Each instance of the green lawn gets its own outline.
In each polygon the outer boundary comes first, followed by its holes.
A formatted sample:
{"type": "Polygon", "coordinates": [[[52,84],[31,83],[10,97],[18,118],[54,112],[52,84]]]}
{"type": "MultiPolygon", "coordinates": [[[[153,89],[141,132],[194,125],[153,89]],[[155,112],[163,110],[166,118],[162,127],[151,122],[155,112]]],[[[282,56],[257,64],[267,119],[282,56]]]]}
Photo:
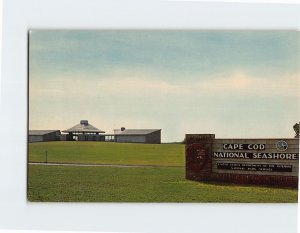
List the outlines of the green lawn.
{"type": "Polygon", "coordinates": [[[75,202],[79,201],[98,202],[247,202],[273,202],[297,202],[297,190],[291,189],[283,189],[249,186],[245,186],[214,184],[210,184],[185,180],[185,175],[184,168],[126,168],[104,167],[71,167],[55,166],[29,165],[29,175],[28,198],[31,201],[70,201],[75,202]]]}
{"type": "Polygon", "coordinates": [[[184,144],[162,144],[158,145],[142,144],[91,142],[44,142],[29,144],[29,162],[45,162],[45,150],[48,155],[48,162],[73,163],[104,164],[144,165],[167,166],[156,168],[147,167],[139,168],[133,167],[129,168],[105,167],[85,167],[42,165],[29,165],[28,182],[28,200],[33,201],[69,201],[116,202],[237,202],[274,203],[297,202],[297,190],[293,189],[219,184],[211,184],[186,180],[185,173],[184,144]]]}
{"type": "Polygon", "coordinates": [[[184,144],[145,144],[123,143],[93,142],[73,142],[60,141],[56,142],[49,142],[29,143],[29,162],[44,162],[46,151],[47,151],[48,162],[77,163],[100,164],[115,164],[138,165],[150,165],[173,166],[184,166],[184,144]]]}

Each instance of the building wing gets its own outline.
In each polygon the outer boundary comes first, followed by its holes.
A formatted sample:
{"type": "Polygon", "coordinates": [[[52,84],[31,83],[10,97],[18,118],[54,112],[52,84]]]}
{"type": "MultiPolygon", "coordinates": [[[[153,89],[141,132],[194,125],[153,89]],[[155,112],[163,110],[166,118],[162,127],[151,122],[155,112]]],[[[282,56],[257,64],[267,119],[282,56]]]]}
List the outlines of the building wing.
{"type": "Polygon", "coordinates": [[[145,135],[153,133],[157,131],[159,131],[162,129],[114,129],[114,134],[117,135],[145,135]]]}
{"type": "Polygon", "coordinates": [[[52,133],[61,131],[59,130],[29,130],[29,136],[41,136],[52,133]]]}

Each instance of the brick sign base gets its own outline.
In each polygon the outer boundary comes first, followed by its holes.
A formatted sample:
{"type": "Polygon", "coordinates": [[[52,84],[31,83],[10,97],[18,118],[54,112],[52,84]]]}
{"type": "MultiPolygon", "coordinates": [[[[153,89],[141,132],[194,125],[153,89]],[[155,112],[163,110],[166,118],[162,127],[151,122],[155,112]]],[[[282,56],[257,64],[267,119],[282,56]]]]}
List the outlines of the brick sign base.
{"type": "Polygon", "coordinates": [[[215,135],[207,134],[203,134],[201,135],[186,135],[186,179],[202,181],[206,181],[210,180],[211,172],[211,158],[210,154],[212,153],[212,143],[215,135]]]}
{"type": "Polygon", "coordinates": [[[262,185],[278,186],[291,187],[298,187],[298,178],[293,176],[280,176],[258,175],[252,175],[234,174],[230,174],[226,173],[222,174],[218,173],[212,173],[210,177],[210,181],[215,181],[227,183],[241,184],[262,185]]]}
{"type": "MultiPolygon", "coordinates": [[[[294,152],[293,157],[294,160],[287,161],[270,159],[269,160],[249,159],[241,159],[227,158],[222,160],[229,163],[233,163],[247,161],[244,163],[251,163],[266,164],[269,162],[271,164],[279,164],[278,166],[282,166],[283,163],[287,168],[279,173],[277,170],[273,172],[255,171],[246,172],[244,171],[231,171],[219,169],[214,166],[215,162],[213,156],[214,150],[218,150],[218,154],[221,150],[215,145],[218,143],[214,134],[186,134],[186,179],[197,181],[216,182],[238,184],[263,185],[272,186],[298,187],[298,171],[299,153],[295,153],[299,151],[299,141],[291,139],[287,139],[293,142],[290,149],[294,152]],[[286,164],[293,164],[291,165],[285,165],[286,164]],[[294,172],[291,172],[292,168],[294,172]],[[248,174],[242,174],[244,173],[250,173],[248,174]]],[[[229,139],[229,147],[232,145],[251,145],[250,148],[254,145],[259,145],[257,144],[250,144],[253,143],[250,139],[236,139],[240,141],[243,140],[249,144],[240,144],[236,143],[235,139],[229,139]]],[[[266,144],[258,144],[262,147],[269,147],[265,149],[265,154],[270,151],[274,152],[276,156],[281,154],[276,152],[273,145],[268,145],[269,139],[265,139],[266,144]]],[[[252,150],[250,154],[254,153],[259,154],[260,151],[252,150]]],[[[220,139],[222,143],[226,139],[220,139]]],[[[282,152],[284,154],[290,155],[289,153],[282,152]]],[[[276,139],[272,139],[272,143],[276,139]]],[[[227,144],[225,146],[226,149],[227,144]]]]}

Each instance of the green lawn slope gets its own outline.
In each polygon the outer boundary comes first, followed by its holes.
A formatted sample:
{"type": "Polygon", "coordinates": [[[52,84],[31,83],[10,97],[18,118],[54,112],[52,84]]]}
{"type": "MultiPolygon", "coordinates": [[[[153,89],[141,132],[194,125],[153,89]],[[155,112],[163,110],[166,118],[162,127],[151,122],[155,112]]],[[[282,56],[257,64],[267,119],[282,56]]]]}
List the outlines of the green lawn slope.
{"type": "Polygon", "coordinates": [[[222,184],[211,184],[186,180],[184,168],[126,168],[104,167],[74,167],[33,165],[29,165],[29,175],[28,198],[30,201],[69,202],[220,202],[233,203],[237,202],[250,203],[280,203],[297,202],[297,190],[290,189],[249,186],[228,185],[222,184]]]}
{"type": "Polygon", "coordinates": [[[49,142],[29,143],[29,162],[45,162],[46,158],[46,150],[47,152],[47,158],[48,162],[73,163],[104,164],[144,165],[176,166],[184,166],[184,144],[145,144],[98,142],[77,142],[59,141],[57,142],[49,142]]]}
{"type": "Polygon", "coordinates": [[[44,162],[47,151],[48,162],[63,163],[142,165],[150,165],[162,167],[96,167],[41,165],[28,165],[28,201],[39,201],[58,202],[62,201],[75,202],[190,202],[263,203],[296,203],[298,194],[296,189],[266,187],[198,182],[190,181],[185,179],[184,144],[161,144],[157,145],[145,144],[90,142],[43,142],[29,144],[29,153],[28,158],[29,162],[44,162]]]}

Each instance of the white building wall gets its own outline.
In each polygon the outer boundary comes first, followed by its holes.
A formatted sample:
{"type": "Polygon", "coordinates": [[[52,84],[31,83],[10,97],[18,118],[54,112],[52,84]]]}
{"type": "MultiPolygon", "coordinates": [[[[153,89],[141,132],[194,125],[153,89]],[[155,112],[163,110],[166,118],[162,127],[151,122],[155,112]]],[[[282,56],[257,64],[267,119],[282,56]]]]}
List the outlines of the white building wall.
{"type": "Polygon", "coordinates": [[[100,140],[104,141],[104,137],[103,135],[89,134],[79,134],[78,137],[78,141],[102,141],[100,140]]]}
{"type": "Polygon", "coordinates": [[[143,135],[139,136],[141,135],[119,135],[117,136],[116,137],[116,142],[126,142],[141,143],[145,143],[146,141],[146,137],[143,135]]]}
{"type": "Polygon", "coordinates": [[[32,136],[29,136],[29,140],[30,144],[32,142],[39,142],[43,141],[43,136],[34,135],[30,135],[32,136]]]}

